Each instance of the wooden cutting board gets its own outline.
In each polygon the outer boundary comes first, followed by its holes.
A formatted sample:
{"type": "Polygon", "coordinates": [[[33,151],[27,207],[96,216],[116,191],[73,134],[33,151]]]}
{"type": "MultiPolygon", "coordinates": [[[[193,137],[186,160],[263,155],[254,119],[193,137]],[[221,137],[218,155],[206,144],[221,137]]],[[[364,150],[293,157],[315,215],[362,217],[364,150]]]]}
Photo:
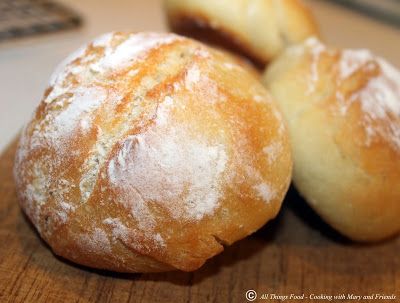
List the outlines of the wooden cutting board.
{"type": "MultiPolygon", "coordinates": [[[[84,268],[54,256],[48,246],[43,242],[22,213],[17,203],[12,175],[12,167],[16,145],[14,142],[0,157],[0,302],[195,302],[247,302],[245,294],[248,289],[256,290],[259,299],[264,295],[304,295],[303,301],[289,300],[284,302],[310,302],[312,295],[349,295],[360,296],[380,294],[397,296],[395,300],[360,300],[364,302],[400,302],[400,237],[376,245],[361,245],[348,242],[323,223],[305,204],[295,191],[291,189],[279,216],[255,234],[229,247],[221,254],[210,260],[198,271],[191,273],[175,272],[156,274],[121,274],[84,268]]],[[[356,300],[331,300],[338,302],[348,302],[356,300]]],[[[314,300],[311,302],[330,302],[321,300],[314,300]]],[[[262,301],[280,302],[272,299],[262,301]]]]}

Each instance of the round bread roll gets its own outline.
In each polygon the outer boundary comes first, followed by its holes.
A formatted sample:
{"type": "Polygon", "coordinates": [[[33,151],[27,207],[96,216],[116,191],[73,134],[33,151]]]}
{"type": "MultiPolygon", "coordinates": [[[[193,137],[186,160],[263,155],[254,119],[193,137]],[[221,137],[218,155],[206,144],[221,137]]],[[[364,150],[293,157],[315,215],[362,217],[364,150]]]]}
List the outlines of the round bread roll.
{"type": "Polygon", "coordinates": [[[302,41],[308,37],[318,35],[317,26],[311,14],[305,6],[298,0],[221,0],[217,1],[211,0],[165,0],[168,22],[172,30],[180,34],[198,39],[218,46],[222,46],[238,53],[252,60],[257,65],[262,67],[289,45],[302,41]]]}
{"type": "Polygon", "coordinates": [[[172,34],[150,33],[116,33],[107,34],[93,41],[70,56],[55,72],[40,104],[21,137],[15,163],[15,179],[21,206],[40,234],[56,254],[83,265],[122,272],[155,272],[173,270],[191,271],[197,269],[208,259],[222,251],[224,247],[254,232],[277,214],[290,181],[292,164],[287,130],[280,114],[263,85],[249,72],[228,56],[192,40],[172,34]]]}
{"type": "Polygon", "coordinates": [[[400,231],[400,127],[400,73],[386,61],[365,50],[343,50],[331,49],[322,44],[316,39],[311,38],[302,44],[290,48],[269,67],[264,76],[265,84],[279,104],[289,124],[294,162],[294,183],[299,191],[313,208],[333,227],[349,238],[360,241],[376,241],[392,236],[400,231]]]}

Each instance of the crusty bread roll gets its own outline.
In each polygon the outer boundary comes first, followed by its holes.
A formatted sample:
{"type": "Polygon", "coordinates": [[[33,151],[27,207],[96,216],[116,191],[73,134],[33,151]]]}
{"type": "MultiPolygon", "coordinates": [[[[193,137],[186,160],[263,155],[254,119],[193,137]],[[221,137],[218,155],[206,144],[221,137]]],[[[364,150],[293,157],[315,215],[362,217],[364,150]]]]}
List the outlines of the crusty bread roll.
{"type": "Polygon", "coordinates": [[[93,267],[125,272],[156,272],[176,269],[190,271],[197,269],[209,258],[221,252],[224,245],[228,245],[254,232],[277,214],[291,178],[291,157],[287,131],[281,115],[263,86],[253,75],[228,56],[192,40],[172,34],[116,32],[104,35],[71,55],[56,71],[33,118],[24,130],[20,141],[15,164],[15,178],[21,206],[43,238],[57,254],[78,263],[93,267]]]}
{"type": "Polygon", "coordinates": [[[230,49],[252,60],[257,65],[262,67],[289,45],[302,41],[308,37],[318,35],[317,27],[312,15],[304,5],[298,0],[184,0],[165,0],[165,7],[169,24],[172,30],[180,34],[192,37],[212,44],[230,49]]]}
{"type": "Polygon", "coordinates": [[[290,48],[269,67],[264,76],[264,82],[280,105],[282,110],[288,121],[292,143],[294,163],[294,182],[299,191],[319,214],[338,231],[352,239],[362,241],[377,241],[391,236],[400,232],[400,73],[386,61],[365,50],[340,50],[328,48],[315,39],[310,39],[301,45],[290,48]]]}

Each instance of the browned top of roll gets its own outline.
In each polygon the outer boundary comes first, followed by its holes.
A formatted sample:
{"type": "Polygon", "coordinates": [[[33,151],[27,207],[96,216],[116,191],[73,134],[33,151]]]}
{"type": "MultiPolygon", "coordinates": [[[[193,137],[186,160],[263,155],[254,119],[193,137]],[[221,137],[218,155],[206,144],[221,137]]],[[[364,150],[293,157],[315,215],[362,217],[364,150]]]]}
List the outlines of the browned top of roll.
{"type": "Polygon", "coordinates": [[[16,160],[15,173],[22,206],[42,236],[58,254],[85,265],[122,271],[157,271],[171,269],[194,270],[223,249],[222,244],[229,244],[253,232],[277,213],[290,180],[291,162],[286,129],[280,114],[266,91],[253,75],[228,56],[194,41],[171,34],[118,32],[104,35],[76,52],[61,65],[55,73],[41,103],[22,136],[16,160]]]}

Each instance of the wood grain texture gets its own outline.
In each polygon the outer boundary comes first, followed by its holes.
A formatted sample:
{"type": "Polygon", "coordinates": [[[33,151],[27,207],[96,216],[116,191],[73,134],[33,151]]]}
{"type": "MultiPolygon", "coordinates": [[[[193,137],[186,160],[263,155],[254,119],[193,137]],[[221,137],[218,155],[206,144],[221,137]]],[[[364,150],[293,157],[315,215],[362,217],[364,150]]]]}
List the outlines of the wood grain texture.
{"type": "Polygon", "coordinates": [[[361,245],[348,242],[325,225],[306,205],[294,190],[290,190],[283,209],[278,218],[253,235],[227,248],[223,253],[209,261],[198,271],[191,273],[174,272],[158,274],[120,274],[88,269],[58,258],[52,254],[49,248],[39,237],[18,206],[12,175],[12,165],[16,145],[14,142],[0,157],[0,302],[199,302],[247,302],[244,295],[246,290],[255,289],[259,295],[263,293],[288,294],[349,294],[364,295],[377,293],[389,295],[393,294],[400,298],[400,236],[383,243],[371,245],[361,245]]]}

